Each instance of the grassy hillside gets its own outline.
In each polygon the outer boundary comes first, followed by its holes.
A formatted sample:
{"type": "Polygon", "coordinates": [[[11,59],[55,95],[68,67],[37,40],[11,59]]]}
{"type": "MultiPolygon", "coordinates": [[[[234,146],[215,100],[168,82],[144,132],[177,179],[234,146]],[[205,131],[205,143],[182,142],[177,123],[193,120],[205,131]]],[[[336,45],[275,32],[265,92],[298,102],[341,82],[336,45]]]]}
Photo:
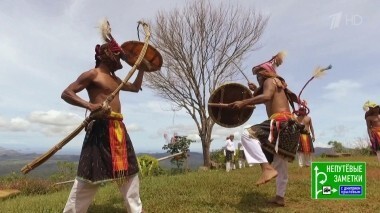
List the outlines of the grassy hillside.
{"type": "MultiPolygon", "coordinates": [[[[329,212],[380,212],[380,166],[375,157],[348,157],[334,159],[322,158],[315,161],[367,161],[367,198],[363,200],[311,200],[310,195],[310,169],[298,167],[296,163],[290,164],[289,171],[289,181],[286,199],[286,207],[275,207],[265,202],[275,194],[275,182],[273,181],[263,186],[258,187],[254,185],[260,174],[260,168],[256,165],[250,168],[240,169],[227,173],[223,170],[192,172],[185,174],[170,176],[147,177],[141,180],[141,196],[145,212],[165,213],[170,212],[230,212],[316,212],[320,213],[329,212]]],[[[71,185],[70,183],[66,189],[48,195],[30,196],[20,195],[0,202],[0,212],[61,212],[65,204],[71,185]]],[[[111,212],[116,213],[125,211],[121,198],[115,184],[107,184],[100,188],[88,212],[97,213],[111,212]]]]}

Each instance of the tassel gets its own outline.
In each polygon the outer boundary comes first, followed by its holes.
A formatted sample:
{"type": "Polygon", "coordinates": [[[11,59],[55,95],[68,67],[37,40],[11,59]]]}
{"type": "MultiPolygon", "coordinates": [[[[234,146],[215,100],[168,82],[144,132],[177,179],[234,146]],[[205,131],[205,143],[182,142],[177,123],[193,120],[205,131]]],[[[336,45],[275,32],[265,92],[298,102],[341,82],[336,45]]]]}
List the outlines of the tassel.
{"type": "Polygon", "coordinates": [[[313,76],[314,78],[318,78],[324,75],[325,73],[324,71],[331,69],[332,67],[330,64],[329,66],[325,68],[317,67],[314,72],[313,76]]]}
{"type": "Polygon", "coordinates": [[[270,122],[270,131],[269,135],[268,140],[270,143],[272,142],[274,138],[273,133],[274,129],[273,128],[274,124],[273,126],[274,119],[273,118],[270,122]]]}
{"type": "Polygon", "coordinates": [[[323,68],[319,68],[321,67],[316,68],[316,70],[315,70],[313,75],[306,83],[301,90],[298,96],[298,99],[299,103],[297,104],[301,105],[300,100],[301,100],[300,98],[303,91],[308,84],[315,78],[317,78],[325,74],[325,71],[331,69],[332,67],[332,65],[327,66],[329,67],[323,68]]]}
{"type": "Polygon", "coordinates": [[[277,138],[275,146],[275,152],[278,153],[279,137],[280,139],[279,134],[280,136],[280,130],[281,132],[280,127],[280,122],[278,121],[276,122],[276,126],[278,133],[277,138]]]}

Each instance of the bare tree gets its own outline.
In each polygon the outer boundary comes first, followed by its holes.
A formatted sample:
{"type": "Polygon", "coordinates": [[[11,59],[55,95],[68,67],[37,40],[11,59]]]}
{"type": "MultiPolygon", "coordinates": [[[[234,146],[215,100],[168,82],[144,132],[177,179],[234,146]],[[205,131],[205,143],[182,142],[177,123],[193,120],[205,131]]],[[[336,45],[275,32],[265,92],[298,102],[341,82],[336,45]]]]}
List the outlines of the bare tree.
{"type": "Polygon", "coordinates": [[[362,137],[357,137],[355,141],[354,142],[354,152],[355,150],[356,154],[363,155],[370,155],[372,151],[371,146],[372,148],[370,140],[367,135],[362,137]]]}
{"type": "Polygon", "coordinates": [[[152,43],[159,50],[163,57],[164,63],[160,72],[155,72],[145,76],[149,86],[156,94],[185,109],[195,122],[202,143],[204,160],[204,166],[210,166],[210,155],[209,150],[211,142],[211,134],[214,123],[209,116],[206,109],[209,95],[219,86],[228,80],[232,80],[238,73],[242,61],[249,52],[256,50],[255,46],[260,38],[268,20],[253,10],[232,5],[226,6],[222,4],[216,6],[208,1],[190,1],[183,9],[175,9],[169,12],[160,11],[152,25],[152,43]]]}

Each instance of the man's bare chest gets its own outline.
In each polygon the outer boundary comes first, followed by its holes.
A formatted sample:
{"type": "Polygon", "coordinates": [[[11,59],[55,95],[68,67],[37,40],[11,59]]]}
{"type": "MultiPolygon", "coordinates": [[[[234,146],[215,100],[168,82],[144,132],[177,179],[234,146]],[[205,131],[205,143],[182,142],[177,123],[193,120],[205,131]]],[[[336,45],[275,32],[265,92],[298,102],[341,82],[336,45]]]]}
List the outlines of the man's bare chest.
{"type": "Polygon", "coordinates": [[[119,82],[116,77],[110,76],[102,76],[102,77],[95,79],[93,83],[93,88],[98,90],[102,90],[106,92],[112,92],[119,86],[119,82]]]}

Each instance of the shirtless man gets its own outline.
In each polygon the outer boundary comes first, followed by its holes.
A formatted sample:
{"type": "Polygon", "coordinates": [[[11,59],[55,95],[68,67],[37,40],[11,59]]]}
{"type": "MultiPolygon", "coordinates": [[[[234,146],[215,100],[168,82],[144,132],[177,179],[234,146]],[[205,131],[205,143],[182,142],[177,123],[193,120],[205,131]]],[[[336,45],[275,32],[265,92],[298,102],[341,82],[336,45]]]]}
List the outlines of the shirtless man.
{"type": "MultiPolygon", "coordinates": [[[[98,116],[86,127],[86,134],[82,148],[76,178],[63,212],[86,212],[92,201],[100,184],[99,183],[115,180],[118,184],[121,193],[128,212],[138,213],[142,211],[142,205],[139,192],[138,163],[133,147],[125,126],[122,121],[121,106],[118,92],[108,106],[103,106],[103,103],[106,99],[122,82],[114,73],[123,67],[119,59],[126,57],[117,43],[113,39],[102,45],[97,45],[95,50],[96,66],[92,69],[83,73],[72,83],[64,90],[61,96],[67,103],[87,109],[92,113],[101,109],[105,112],[98,116]],[[83,99],[76,94],[85,89],[89,97],[89,101],[83,99]]],[[[121,89],[123,91],[138,92],[141,88],[144,71],[139,71],[134,82],[125,84],[121,89]]]]}
{"type": "Polygon", "coordinates": [[[298,150],[298,154],[299,166],[302,167],[304,166],[309,167],[311,162],[311,156],[314,151],[313,143],[315,140],[315,136],[313,127],[311,117],[308,116],[306,112],[306,108],[303,107],[299,109],[297,117],[297,121],[305,126],[303,130],[301,130],[301,134],[300,136],[298,150]]]}
{"type": "MultiPolygon", "coordinates": [[[[244,100],[231,103],[229,107],[240,109],[248,105],[265,104],[267,113],[269,119],[260,124],[254,125],[244,131],[242,135],[242,143],[245,149],[246,158],[248,163],[259,163],[262,170],[261,176],[255,184],[260,185],[268,182],[272,179],[276,177],[276,195],[271,202],[281,206],[285,205],[284,199],[286,187],[288,180],[288,173],[287,160],[294,160],[295,152],[290,155],[279,148],[275,144],[284,142],[278,134],[278,127],[282,127],[288,125],[288,121],[293,119],[286,92],[291,96],[293,101],[297,101],[295,95],[286,89],[286,83],[281,77],[277,75],[275,68],[282,64],[282,53],[279,53],[269,61],[254,67],[252,70],[254,75],[257,75],[257,80],[259,84],[259,89],[251,83],[248,85],[251,90],[254,90],[254,97],[244,100]],[[277,137],[280,137],[279,143],[275,141],[277,137]]],[[[287,134],[287,136],[293,136],[286,140],[294,140],[297,144],[299,135],[299,128],[297,131],[291,134],[287,134]]],[[[294,120],[291,125],[297,125],[294,120]]]]}
{"type": "Polygon", "coordinates": [[[367,101],[364,105],[363,107],[366,112],[365,114],[365,118],[367,127],[367,132],[370,139],[372,150],[377,156],[379,163],[380,161],[380,106],[377,104],[373,102],[369,101],[367,101]]]}

